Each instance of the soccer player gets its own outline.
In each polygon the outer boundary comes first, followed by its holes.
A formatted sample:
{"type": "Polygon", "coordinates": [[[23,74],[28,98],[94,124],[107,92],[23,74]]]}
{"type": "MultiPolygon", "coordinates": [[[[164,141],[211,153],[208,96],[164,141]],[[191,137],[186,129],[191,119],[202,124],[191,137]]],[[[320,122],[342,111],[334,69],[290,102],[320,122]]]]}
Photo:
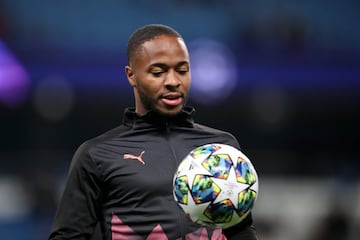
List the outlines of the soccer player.
{"type": "Polygon", "coordinates": [[[125,109],[122,124],[100,136],[84,142],[77,150],[72,160],[63,194],[54,221],[49,239],[90,239],[97,224],[101,227],[102,240],[135,239],[152,239],[157,240],[172,239],[228,239],[251,240],[257,239],[250,214],[239,224],[227,229],[210,228],[193,223],[182,211],[174,200],[172,180],[178,165],[187,154],[196,147],[210,143],[223,143],[239,148],[239,143],[232,134],[196,123],[193,118],[194,109],[186,105],[191,79],[189,54],[184,40],[179,33],[170,27],[159,24],[150,24],[137,29],[129,38],[127,50],[128,64],[125,68],[125,73],[134,93],[135,107],[125,109]]]}

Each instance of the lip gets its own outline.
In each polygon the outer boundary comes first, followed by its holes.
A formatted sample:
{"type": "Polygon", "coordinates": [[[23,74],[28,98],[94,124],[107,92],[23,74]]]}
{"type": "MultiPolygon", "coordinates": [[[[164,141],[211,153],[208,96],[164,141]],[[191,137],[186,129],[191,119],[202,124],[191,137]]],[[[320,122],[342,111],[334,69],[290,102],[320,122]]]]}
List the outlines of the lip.
{"type": "Polygon", "coordinates": [[[162,93],[161,98],[169,99],[173,99],[180,98],[184,95],[178,92],[172,92],[170,93],[163,94],[162,93]]]}
{"type": "Polygon", "coordinates": [[[177,93],[167,93],[162,95],[161,97],[161,101],[165,104],[169,106],[177,106],[181,104],[182,104],[183,100],[183,94],[179,93],[175,92],[177,93]]]}

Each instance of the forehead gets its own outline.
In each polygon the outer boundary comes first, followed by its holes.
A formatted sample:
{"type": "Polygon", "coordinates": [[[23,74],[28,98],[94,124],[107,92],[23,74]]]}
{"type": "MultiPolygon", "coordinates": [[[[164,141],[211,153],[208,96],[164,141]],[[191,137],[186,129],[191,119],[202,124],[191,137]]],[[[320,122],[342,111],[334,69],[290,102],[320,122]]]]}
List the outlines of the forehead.
{"type": "Polygon", "coordinates": [[[144,42],[141,46],[138,53],[134,57],[134,63],[150,64],[157,63],[173,64],[177,64],[178,62],[189,61],[189,56],[188,51],[186,45],[182,39],[174,36],[161,35],[151,40],[144,42]]]}

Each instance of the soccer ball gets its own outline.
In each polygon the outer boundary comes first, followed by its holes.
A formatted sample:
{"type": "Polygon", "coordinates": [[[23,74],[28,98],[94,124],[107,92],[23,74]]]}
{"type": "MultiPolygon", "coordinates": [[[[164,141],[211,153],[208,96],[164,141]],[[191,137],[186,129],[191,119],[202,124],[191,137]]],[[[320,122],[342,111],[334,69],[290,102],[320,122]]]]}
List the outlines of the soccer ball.
{"type": "Polygon", "coordinates": [[[220,228],[227,228],[239,223],[249,214],[253,207],[258,194],[258,177],[254,167],[248,158],[238,149],[228,145],[215,143],[201,146],[196,148],[189,153],[180,164],[174,176],[173,183],[173,192],[175,200],[180,207],[193,222],[206,226],[220,228]]]}

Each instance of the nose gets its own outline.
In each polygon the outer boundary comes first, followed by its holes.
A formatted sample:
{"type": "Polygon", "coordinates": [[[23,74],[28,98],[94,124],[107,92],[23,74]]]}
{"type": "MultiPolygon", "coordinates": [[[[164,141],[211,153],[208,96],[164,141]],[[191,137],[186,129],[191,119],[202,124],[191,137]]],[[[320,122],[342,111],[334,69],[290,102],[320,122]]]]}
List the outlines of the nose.
{"type": "Polygon", "coordinates": [[[180,85],[180,81],[176,73],[177,72],[173,70],[169,70],[167,76],[166,74],[165,84],[166,86],[173,87],[178,87],[180,85]]]}

